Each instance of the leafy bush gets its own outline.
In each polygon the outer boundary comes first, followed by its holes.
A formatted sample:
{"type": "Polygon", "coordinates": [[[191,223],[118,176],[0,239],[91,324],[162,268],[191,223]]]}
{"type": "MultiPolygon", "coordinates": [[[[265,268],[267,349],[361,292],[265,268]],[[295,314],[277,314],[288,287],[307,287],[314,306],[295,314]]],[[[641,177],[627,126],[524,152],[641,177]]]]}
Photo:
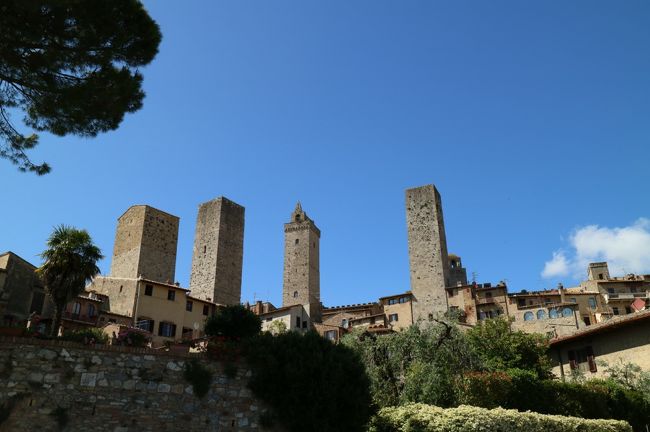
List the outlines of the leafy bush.
{"type": "Polygon", "coordinates": [[[353,351],[343,345],[335,345],[312,331],[304,335],[292,332],[275,336],[265,333],[246,342],[245,353],[253,373],[249,385],[255,395],[269,404],[274,419],[266,419],[272,423],[276,422],[289,432],[307,430],[317,432],[342,431],[363,431],[371,413],[369,387],[369,383],[362,364],[353,351]]]}
{"type": "Polygon", "coordinates": [[[106,344],[108,341],[108,336],[102,329],[96,328],[89,328],[85,329],[66,331],[64,333],[60,338],[62,340],[72,341],[81,343],[86,344],[92,344],[93,342],[96,344],[106,344]]]}
{"type": "Polygon", "coordinates": [[[259,317],[249,310],[240,305],[222,307],[217,310],[216,314],[207,318],[205,325],[205,333],[209,336],[220,336],[233,339],[244,339],[252,337],[260,333],[261,329],[261,321],[259,317]]]}
{"type": "Polygon", "coordinates": [[[146,347],[151,342],[151,338],[150,333],[140,329],[136,328],[129,327],[125,327],[120,330],[116,340],[114,344],[135,347],[146,347]]]}
{"type": "Polygon", "coordinates": [[[369,432],[446,432],[487,431],[517,432],[521,431],[532,432],[563,432],[567,431],[586,432],[632,432],[631,426],[625,422],[613,420],[590,420],[574,417],[569,417],[553,415],[544,415],[536,413],[502,409],[487,409],[468,406],[446,409],[424,404],[409,404],[404,406],[383,408],[372,420],[369,428],[369,432]]]}
{"type": "Polygon", "coordinates": [[[212,373],[195,359],[191,359],[185,363],[184,370],[184,378],[192,385],[194,394],[200,398],[204,397],[209,391],[212,381],[212,373]]]}

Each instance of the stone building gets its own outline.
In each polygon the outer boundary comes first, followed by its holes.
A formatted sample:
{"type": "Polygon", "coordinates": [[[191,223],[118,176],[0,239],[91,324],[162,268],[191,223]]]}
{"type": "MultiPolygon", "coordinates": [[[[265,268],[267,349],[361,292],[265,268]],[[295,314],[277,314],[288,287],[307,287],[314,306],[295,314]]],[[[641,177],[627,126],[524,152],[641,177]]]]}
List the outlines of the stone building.
{"type": "Polygon", "coordinates": [[[190,289],[195,297],[221,304],[228,305],[241,304],[241,291],[243,256],[244,226],[244,207],[237,204],[224,197],[218,198],[201,204],[198,212],[194,242],[190,283],[190,289]]]}
{"type": "Polygon", "coordinates": [[[306,214],[298,202],[291,216],[291,220],[284,225],[285,240],[284,251],[283,296],[282,306],[304,305],[313,322],[320,322],[320,280],[319,253],[320,231],[313,221],[306,214]]]}
{"type": "Polygon", "coordinates": [[[6,252],[0,255],[0,315],[3,325],[14,325],[27,320],[32,312],[41,313],[43,308],[45,297],[43,286],[40,280],[35,273],[37,267],[12,252],[6,252]]]}
{"type": "Polygon", "coordinates": [[[179,222],[179,218],[162,211],[146,205],[136,205],[129,208],[118,220],[110,272],[113,277],[129,278],[134,279],[139,277],[169,283],[174,283],[179,222]]]}
{"type": "Polygon", "coordinates": [[[406,208],[411,291],[413,296],[413,315],[414,321],[423,320],[429,320],[445,314],[448,308],[445,289],[451,282],[443,214],[440,194],[433,184],[406,190],[406,208]]]}

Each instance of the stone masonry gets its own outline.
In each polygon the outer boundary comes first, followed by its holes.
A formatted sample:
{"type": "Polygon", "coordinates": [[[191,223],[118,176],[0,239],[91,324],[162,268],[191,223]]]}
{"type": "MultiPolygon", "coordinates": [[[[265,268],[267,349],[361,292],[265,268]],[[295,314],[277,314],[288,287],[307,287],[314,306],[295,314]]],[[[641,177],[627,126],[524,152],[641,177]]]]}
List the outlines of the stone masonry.
{"type": "Polygon", "coordinates": [[[444,314],[447,310],[447,299],[445,287],[449,285],[449,265],[441,199],[439,192],[432,184],[406,190],[406,207],[411,290],[414,297],[413,310],[413,320],[428,320],[444,314]]]}
{"type": "Polygon", "coordinates": [[[152,280],[169,283],[173,283],[175,278],[176,255],[178,238],[179,218],[146,205],[137,205],[129,208],[118,220],[111,267],[111,276],[119,278],[136,278],[141,277],[152,280]]]}
{"type": "Polygon", "coordinates": [[[245,208],[224,197],[220,197],[200,205],[197,218],[190,281],[190,289],[193,296],[220,304],[231,305],[240,304],[241,296],[245,208]]]}
{"type": "Polygon", "coordinates": [[[238,364],[235,375],[224,373],[224,365],[195,354],[173,355],[148,349],[133,349],[122,347],[89,347],[69,342],[0,338],[0,407],[3,414],[0,418],[0,431],[22,432],[89,431],[130,432],[260,431],[259,418],[266,410],[264,404],[254,398],[246,384],[251,372],[244,364],[238,364]],[[192,356],[213,373],[209,393],[202,398],[194,395],[192,386],[184,377],[184,365],[192,356]],[[61,429],[57,420],[64,420],[61,429]]]}
{"type": "Polygon", "coordinates": [[[291,216],[291,221],[284,225],[285,238],[284,257],[283,300],[283,307],[299,304],[304,305],[309,305],[312,319],[316,318],[320,303],[319,243],[320,237],[320,231],[303,210],[299,202],[291,216]]]}

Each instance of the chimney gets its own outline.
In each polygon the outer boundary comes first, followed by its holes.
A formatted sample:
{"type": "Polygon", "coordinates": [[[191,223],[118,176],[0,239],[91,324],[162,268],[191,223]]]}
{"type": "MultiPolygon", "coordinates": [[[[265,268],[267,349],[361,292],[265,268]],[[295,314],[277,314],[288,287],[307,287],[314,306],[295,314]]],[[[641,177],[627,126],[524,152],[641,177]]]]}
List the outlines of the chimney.
{"type": "Polygon", "coordinates": [[[558,283],[557,289],[558,289],[560,296],[560,301],[561,303],[565,303],[566,302],[565,297],[565,290],[562,284],[563,283],[558,283]]]}
{"type": "Polygon", "coordinates": [[[264,313],[263,308],[263,303],[261,300],[257,300],[259,301],[256,301],[256,313],[259,315],[263,313],[264,313]]]}

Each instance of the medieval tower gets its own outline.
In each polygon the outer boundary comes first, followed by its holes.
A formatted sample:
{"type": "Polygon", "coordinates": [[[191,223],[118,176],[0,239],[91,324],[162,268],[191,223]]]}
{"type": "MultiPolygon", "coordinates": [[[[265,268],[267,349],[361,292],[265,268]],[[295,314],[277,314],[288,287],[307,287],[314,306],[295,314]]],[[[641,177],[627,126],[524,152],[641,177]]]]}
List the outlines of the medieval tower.
{"type": "Polygon", "coordinates": [[[433,184],[406,190],[406,205],[411,291],[414,297],[413,310],[413,319],[429,320],[444,314],[447,310],[447,298],[445,288],[450,282],[449,270],[450,268],[448,256],[441,200],[440,194],[433,184]]]}
{"type": "Polygon", "coordinates": [[[320,283],[319,260],[319,249],[320,231],[303,210],[299,201],[291,216],[291,221],[284,225],[285,238],[284,257],[283,300],[283,307],[299,304],[309,305],[312,320],[318,320],[320,305],[320,283]]]}
{"type": "Polygon", "coordinates": [[[245,208],[224,197],[220,197],[200,205],[197,218],[190,281],[190,289],[193,296],[220,304],[231,305],[240,304],[241,298],[244,227],[245,208]]]}
{"type": "Polygon", "coordinates": [[[179,218],[146,205],[136,205],[129,208],[118,220],[111,266],[111,276],[118,278],[136,278],[141,277],[163,283],[174,283],[179,222],[179,218]]]}

